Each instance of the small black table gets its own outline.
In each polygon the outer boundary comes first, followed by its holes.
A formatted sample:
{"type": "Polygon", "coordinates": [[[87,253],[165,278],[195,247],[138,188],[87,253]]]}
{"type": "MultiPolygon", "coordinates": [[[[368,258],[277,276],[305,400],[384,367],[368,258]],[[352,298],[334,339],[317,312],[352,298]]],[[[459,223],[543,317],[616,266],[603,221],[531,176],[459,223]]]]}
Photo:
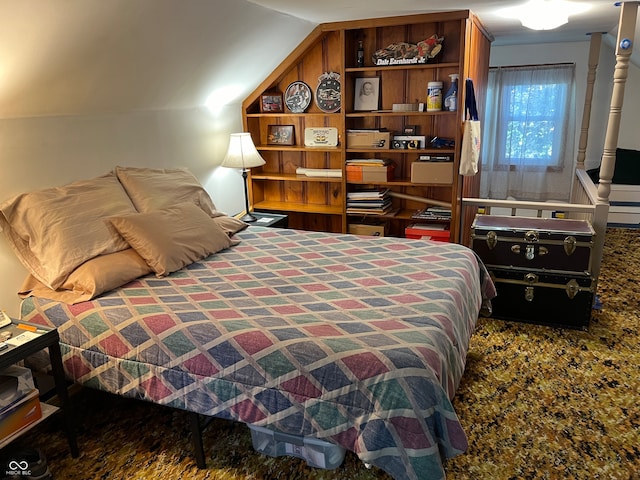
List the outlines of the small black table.
{"type": "MultiPolygon", "coordinates": [[[[12,323],[0,329],[0,332],[11,332],[11,340],[26,332],[32,333],[34,337],[17,346],[11,345],[0,351],[0,370],[17,363],[48,347],[49,356],[57,394],[60,400],[64,417],[66,432],[71,453],[75,459],[79,456],[76,434],[71,413],[71,406],[66,384],[59,341],[59,335],[57,329],[26,322],[20,322],[12,319],[12,323]]],[[[28,427],[20,432],[25,433],[29,428],[28,427]]],[[[56,411],[53,406],[49,410],[56,411]]],[[[43,418],[47,417],[43,410],[43,418]]],[[[8,443],[15,437],[10,437],[8,443]]]]}
{"type": "Polygon", "coordinates": [[[287,228],[288,224],[288,216],[281,214],[269,212],[260,212],[254,211],[250,213],[258,220],[250,223],[251,226],[257,226],[277,228],[287,228]]]}

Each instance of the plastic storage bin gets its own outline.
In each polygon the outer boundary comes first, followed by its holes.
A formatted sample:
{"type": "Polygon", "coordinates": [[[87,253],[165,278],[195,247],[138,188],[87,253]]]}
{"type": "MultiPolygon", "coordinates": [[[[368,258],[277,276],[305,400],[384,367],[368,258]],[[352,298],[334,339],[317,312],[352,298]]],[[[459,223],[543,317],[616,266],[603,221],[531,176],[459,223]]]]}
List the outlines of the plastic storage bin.
{"type": "Polygon", "coordinates": [[[334,469],[342,464],[346,451],[344,448],[332,443],[310,437],[303,437],[283,433],[262,427],[252,425],[248,425],[251,433],[253,448],[257,451],[272,457],[285,456],[293,456],[299,458],[304,459],[309,466],[326,469],[334,469]]]}
{"type": "Polygon", "coordinates": [[[405,228],[405,237],[412,239],[425,239],[443,242],[449,242],[450,232],[448,226],[436,224],[411,224],[405,228]]]}

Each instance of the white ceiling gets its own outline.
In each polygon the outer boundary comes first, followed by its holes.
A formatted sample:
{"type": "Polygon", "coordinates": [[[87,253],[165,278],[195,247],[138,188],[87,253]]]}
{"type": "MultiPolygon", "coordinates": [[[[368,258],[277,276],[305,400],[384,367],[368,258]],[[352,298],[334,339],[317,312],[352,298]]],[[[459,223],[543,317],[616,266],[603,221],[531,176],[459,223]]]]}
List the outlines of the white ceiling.
{"type": "MultiPolygon", "coordinates": [[[[470,10],[477,14],[483,23],[495,38],[494,45],[522,44],[527,43],[545,43],[565,41],[584,41],[587,34],[595,32],[611,33],[615,39],[619,17],[620,9],[613,0],[579,0],[593,7],[585,13],[569,17],[569,23],[553,31],[536,32],[521,26],[519,21],[502,18],[496,13],[499,9],[524,3],[525,0],[494,1],[490,0],[450,0],[446,2],[431,0],[324,0],[320,1],[302,0],[247,0],[258,5],[316,23],[421,13],[440,12],[450,10],[470,10]]],[[[640,37],[640,32],[636,32],[636,37],[640,37]]]]}
{"type": "MultiPolygon", "coordinates": [[[[319,23],[430,12],[469,9],[476,13],[495,39],[492,46],[529,43],[543,49],[546,42],[588,41],[586,35],[591,32],[615,32],[620,12],[613,0],[588,1],[594,8],[552,32],[532,32],[515,22],[497,17],[496,10],[518,0],[450,0],[446,2],[431,0],[54,0],[0,0],[0,120],[6,118],[71,115],[201,107],[210,96],[232,86],[238,89],[233,97],[227,92],[224,101],[230,103],[246,97],[319,23]]],[[[640,49],[636,49],[631,61],[638,65],[640,49]]],[[[614,36],[606,39],[613,45],[614,36]]]]}

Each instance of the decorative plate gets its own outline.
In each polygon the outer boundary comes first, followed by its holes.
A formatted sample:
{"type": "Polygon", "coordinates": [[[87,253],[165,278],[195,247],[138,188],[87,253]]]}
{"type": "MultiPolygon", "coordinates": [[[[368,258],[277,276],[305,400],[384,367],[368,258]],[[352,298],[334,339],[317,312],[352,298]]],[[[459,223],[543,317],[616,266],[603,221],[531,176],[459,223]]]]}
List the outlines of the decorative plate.
{"type": "Polygon", "coordinates": [[[294,113],[302,113],[307,109],[311,102],[312,93],[310,87],[305,83],[301,81],[295,81],[288,86],[285,92],[285,104],[290,111],[294,113]]]}
{"type": "Polygon", "coordinates": [[[319,78],[319,84],[316,89],[315,102],[322,111],[329,113],[337,112],[341,107],[341,92],[340,75],[335,72],[323,73],[319,78]]]}

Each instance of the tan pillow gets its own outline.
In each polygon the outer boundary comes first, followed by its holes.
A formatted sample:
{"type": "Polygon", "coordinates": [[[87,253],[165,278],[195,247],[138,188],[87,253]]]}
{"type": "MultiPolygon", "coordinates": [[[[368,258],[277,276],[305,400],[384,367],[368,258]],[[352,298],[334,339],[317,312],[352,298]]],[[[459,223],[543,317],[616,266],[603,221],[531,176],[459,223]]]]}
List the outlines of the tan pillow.
{"type": "Polygon", "coordinates": [[[248,227],[248,224],[236,218],[225,215],[213,218],[214,221],[230,236],[248,227]]]}
{"type": "Polygon", "coordinates": [[[158,169],[117,166],[115,172],[139,213],[145,213],[162,208],[186,202],[194,203],[211,216],[221,215],[216,210],[212,200],[193,174],[184,168],[176,169],[158,169]]]}
{"type": "Polygon", "coordinates": [[[86,262],[81,265],[71,273],[63,285],[58,290],[53,290],[45,286],[31,275],[28,276],[19,292],[20,297],[35,296],[72,304],[90,300],[103,293],[128,283],[135,279],[152,272],[147,263],[131,248],[122,251],[97,257],[86,262]]]}
{"type": "Polygon", "coordinates": [[[0,205],[0,224],[11,246],[20,260],[30,273],[49,288],[56,289],[62,285],[70,273],[80,265],[91,258],[125,249],[128,245],[111,225],[103,219],[113,216],[134,213],[135,209],[115,175],[111,173],[97,178],[79,181],[63,186],[21,194],[0,205]]]}
{"type": "Polygon", "coordinates": [[[148,264],[158,276],[166,275],[218,251],[227,248],[233,244],[225,231],[199,207],[192,203],[184,203],[150,212],[110,218],[110,221],[127,241],[148,264]]]}

